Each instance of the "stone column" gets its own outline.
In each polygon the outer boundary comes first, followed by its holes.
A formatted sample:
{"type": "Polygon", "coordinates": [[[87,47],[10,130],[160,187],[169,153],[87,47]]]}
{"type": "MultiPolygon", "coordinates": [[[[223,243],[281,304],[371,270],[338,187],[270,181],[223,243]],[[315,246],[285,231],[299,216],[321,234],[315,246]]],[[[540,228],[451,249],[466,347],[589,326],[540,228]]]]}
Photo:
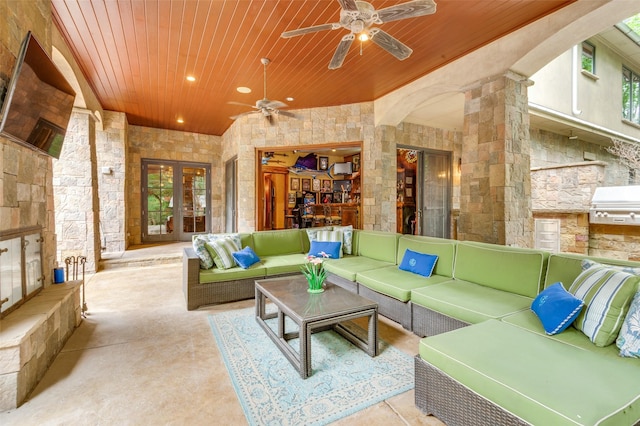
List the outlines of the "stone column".
{"type": "Polygon", "coordinates": [[[533,247],[533,223],[531,203],[529,118],[527,88],[531,82],[523,76],[510,72],[503,75],[479,82],[466,91],[462,154],[459,230],[458,239],[524,247],[533,247]]]}
{"type": "Polygon", "coordinates": [[[89,111],[82,111],[75,109],[71,117],[65,138],[60,159],[54,160],[53,171],[53,180],[57,245],[57,258],[60,265],[64,265],[64,259],[70,256],[86,256],[85,272],[95,272],[100,253],[99,218],[99,206],[97,194],[97,184],[95,138],[95,125],[93,117],[89,111]]]}
{"type": "Polygon", "coordinates": [[[128,245],[126,223],[127,225],[127,187],[128,183],[125,178],[127,162],[127,132],[128,122],[124,113],[105,111],[101,128],[96,133],[96,152],[98,168],[101,244],[103,250],[108,253],[125,251],[128,245]]]}

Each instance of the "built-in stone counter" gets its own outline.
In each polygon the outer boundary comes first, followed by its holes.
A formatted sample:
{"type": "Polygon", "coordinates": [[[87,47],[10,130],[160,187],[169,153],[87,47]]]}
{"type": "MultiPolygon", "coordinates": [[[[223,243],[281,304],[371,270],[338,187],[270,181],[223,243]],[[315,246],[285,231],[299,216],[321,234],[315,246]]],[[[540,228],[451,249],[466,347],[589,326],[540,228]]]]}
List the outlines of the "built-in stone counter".
{"type": "Polygon", "coordinates": [[[14,409],[21,405],[43,376],[67,340],[81,321],[81,307],[80,292],[82,281],[70,281],[64,284],[52,285],[44,289],[36,296],[0,321],[0,412],[14,409]]]}

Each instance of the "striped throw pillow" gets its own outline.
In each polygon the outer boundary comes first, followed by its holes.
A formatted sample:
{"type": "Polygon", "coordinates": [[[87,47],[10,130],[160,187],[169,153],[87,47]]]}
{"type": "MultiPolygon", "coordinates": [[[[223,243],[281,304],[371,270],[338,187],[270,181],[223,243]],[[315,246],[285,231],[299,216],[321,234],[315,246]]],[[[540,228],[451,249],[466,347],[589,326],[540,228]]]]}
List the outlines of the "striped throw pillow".
{"type": "Polygon", "coordinates": [[[233,257],[233,253],[239,251],[240,248],[234,238],[230,237],[223,237],[207,242],[206,247],[210,254],[216,266],[220,269],[228,269],[235,266],[235,261],[233,257]]]}
{"type": "MultiPolygon", "coordinates": [[[[342,231],[330,230],[319,230],[316,235],[315,241],[324,242],[339,242],[343,245],[341,247],[344,247],[343,243],[343,235],[342,231]]],[[[343,252],[342,248],[339,252],[340,257],[342,257],[343,252]]]]}
{"type": "Polygon", "coordinates": [[[575,328],[581,331],[597,346],[604,347],[614,342],[625,318],[632,298],[636,290],[640,277],[624,272],[601,266],[592,266],[580,274],[569,288],[569,292],[586,303],[584,308],[573,324],[575,328]]]}

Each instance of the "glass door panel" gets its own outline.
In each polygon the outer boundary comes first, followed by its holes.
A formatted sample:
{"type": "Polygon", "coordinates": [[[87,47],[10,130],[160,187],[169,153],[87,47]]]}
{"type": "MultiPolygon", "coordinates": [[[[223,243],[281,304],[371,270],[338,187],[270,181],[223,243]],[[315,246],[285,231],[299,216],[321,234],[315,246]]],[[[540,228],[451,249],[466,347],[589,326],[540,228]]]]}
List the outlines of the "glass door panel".
{"type": "Polygon", "coordinates": [[[420,222],[420,234],[428,236],[444,238],[449,238],[450,232],[450,198],[451,176],[451,161],[449,153],[444,153],[424,152],[422,172],[422,182],[421,200],[422,200],[420,212],[422,219],[420,222]]]}
{"type": "Polygon", "coordinates": [[[207,228],[206,212],[207,202],[206,168],[202,167],[183,167],[182,172],[183,216],[183,233],[193,233],[204,232],[207,228]]]}
{"type": "Polygon", "coordinates": [[[25,269],[26,289],[26,294],[29,295],[41,287],[43,287],[44,279],[41,258],[41,244],[42,240],[41,235],[38,233],[24,236],[25,269]]]}
{"type": "Polygon", "coordinates": [[[146,217],[146,235],[152,239],[159,240],[168,240],[173,239],[172,233],[174,232],[174,213],[173,204],[174,196],[173,192],[174,172],[174,167],[168,164],[148,163],[143,168],[145,175],[146,187],[143,188],[143,193],[146,194],[146,208],[143,208],[143,217],[146,217]]]}
{"type": "Polygon", "coordinates": [[[17,237],[8,240],[0,241],[0,301],[4,301],[0,306],[0,312],[4,312],[22,299],[23,295],[22,291],[21,256],[22,252],[21,247],[21,238],[17,237]]]}

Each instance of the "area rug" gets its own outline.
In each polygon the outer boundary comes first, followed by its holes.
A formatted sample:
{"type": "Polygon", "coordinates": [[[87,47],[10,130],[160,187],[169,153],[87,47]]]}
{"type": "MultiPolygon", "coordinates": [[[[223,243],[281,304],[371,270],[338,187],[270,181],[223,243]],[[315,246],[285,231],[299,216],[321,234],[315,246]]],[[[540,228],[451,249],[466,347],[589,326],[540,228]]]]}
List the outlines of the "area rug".
{"type": "MultiPolygon", "coordinates": [[[[380,339],[378,357],[372,358],[333,331],[325,331],[312,335],[312,375],[304,380],[255,321],[255,308],[249,308],[209,316],[209,321],[220,351],[249,424],[254,425],[325,425],[408,390],[414,387],[413,359],[380,339]]],[[[275,331],[277,325],[275,319],[267,321],[275,331]]],[[[298,350],[298,338],[289,343],[298,350]]],[[[293,330],[293,323],[288,323],[287,331],[293,330]]]]}

